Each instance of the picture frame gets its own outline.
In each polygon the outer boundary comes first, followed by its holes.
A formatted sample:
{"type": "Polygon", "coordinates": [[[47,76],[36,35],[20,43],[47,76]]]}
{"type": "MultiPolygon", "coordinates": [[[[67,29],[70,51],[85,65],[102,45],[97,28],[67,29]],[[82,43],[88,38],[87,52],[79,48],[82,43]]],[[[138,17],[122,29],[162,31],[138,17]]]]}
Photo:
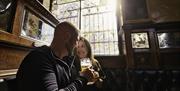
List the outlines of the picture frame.
{"type": "Polygon", "coordinates": [[[21,31],[21,36],[22,36],[29,39],[34,41],[36,43],[34,44],[38,46],[41,45],[50,45],[50,44],[52,41],[54,33],[54,27],[50,25],[45,22],[30,10],[31,9],[25,8],[24,11],[23,21],[21,31]]]}
{"type": "Polygon", "coordinates": [[[157,38],[159,46],[160,49],[171,48],[180,48],[180,32],[176,31],[172,31],[174,32],[157,32],[157,36],[158,40],[157,38]]]}
{"type": "Polygon", "coordinates": [[[131,36],[132,48],[139,48],[137,49],[142,48],[150,48],[149,41],[148,33],[146,32],[140,32],[138,33],[131,33],[131,36]]]}

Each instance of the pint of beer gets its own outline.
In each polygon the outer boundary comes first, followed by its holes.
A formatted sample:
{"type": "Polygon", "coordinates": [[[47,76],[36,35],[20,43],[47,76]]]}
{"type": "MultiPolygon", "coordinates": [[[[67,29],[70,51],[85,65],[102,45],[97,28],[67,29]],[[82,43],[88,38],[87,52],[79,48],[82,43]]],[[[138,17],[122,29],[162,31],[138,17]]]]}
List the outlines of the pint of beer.
{"type": "Polygon", "coordinates": [[[91,68],[92,67],[92,63],[90,59],[88,58],[87,58],[80,59],[81,63],[80,61],[81,65],[81,71],[86,70],[84,69],[91,68]]]}

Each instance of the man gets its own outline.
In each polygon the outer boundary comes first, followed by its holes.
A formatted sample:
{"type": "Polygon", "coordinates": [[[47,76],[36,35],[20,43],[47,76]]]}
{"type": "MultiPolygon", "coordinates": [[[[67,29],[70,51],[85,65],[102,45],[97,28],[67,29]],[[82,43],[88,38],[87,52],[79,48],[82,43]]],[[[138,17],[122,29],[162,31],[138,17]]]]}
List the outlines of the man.
{"type": "Polygon", "coordinates": [[[71,24],[67,22],[63,22],[59,24],[58,24],[56,28],[55,29],[54,37],[50,47],[46,46],[44,46],[36,48],[27,55],[22,62],[18,70],[16,78],[17,78],[18,88],[19,91],[78,91],[87,83],[87,79],[92,77],[93,76],[91,71],[87,70],[81,73],[81,76],[79,76],[77,71],[75,70],[74,63],[74,57],[70,56],[73,49],[76,45],[78,40],[78,30],[71,24]]]}

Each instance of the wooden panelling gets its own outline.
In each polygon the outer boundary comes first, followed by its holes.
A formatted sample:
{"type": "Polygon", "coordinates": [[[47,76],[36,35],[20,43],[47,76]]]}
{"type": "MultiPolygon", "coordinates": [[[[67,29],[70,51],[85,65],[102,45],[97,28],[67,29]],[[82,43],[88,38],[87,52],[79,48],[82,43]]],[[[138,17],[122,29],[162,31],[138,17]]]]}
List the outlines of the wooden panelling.
{"type": "Polygon", "coordinates": [[[23,2],[24,4],[23,0],[18,0],[17,3],[17,7],[13,10],[17,10],[16,11],[13,24],[12,33],[7,32],[3,31],[0,31],[0,41],[3,41],[12,43],[21,45],[26,46],[32,47],[32,45],[33,41],[20,37],[21,29],[21,25],[23,17],[23,11],[24,9],[23,2]]]}
{"type": "Polygon", "coordinates": [[[180,0],[170,0],[172,1],[166,0],[122,0],[123,19],[124,24],[131,23],[150,22],[152,21],[158,23],[167,22],[180,21],[180,0]]]}
{"type": "Polygon", "coordinates": [[[138,23],[147,22],[151,22],[151,17],[149,17],[149,13],[148,0],[121,0],[122,2],[122,6],[123,22],[124,24],[133,23],[138,23]]]}
{"type": "Polygon", "coordinates": [[[46,9],[45,8],[41,3],[36,1],[37,0],[24,0],[25,2],[25,6],[27,6],[29,8],[39,17],[45,22],[53,26],[54,27],[60,22],[50,13],[52,12],[50,12],[46,9]]]}
{"type": "Polygon", "coordinates": [[[19,36],[20,36],[21,30],[21,24],[23,20],[22,21],[23,17],[23,9],[24,9],[23,5],[23,1],[19,0],[18,0],[16,10],[15,8],[16,12],[13,25],[13,29],[12,34],[19,36]]]}
{"type": "Polygon", "coordinates": [[[174,53],[176,52],[172,53],[174,52],[170,52],[168,53],[160,53],[160,58],[162,67],[168,69],[180,69],[180,55],[179,57],[180,52],[174,53]]]}
{"type": "Polygon", "coordinates": [[[7,69],[5,70],[12,69],[17,69],[19,66],[24,57],[28,52],[28,50],[21,49],[17,48],[13,47],[15,48],[11,47],[3,46],[0,45],[0,70],[4,70],[7,69]]]}
{"type": "Polygon", "coordinates": [[[124,57],[122,56],[100,56],[102,57],[99,56],[97,57],[96,58],[102,66],[104,68],[125,68],[126,67],[126,63],[124,57]]]}
{"type": "Polygon", "coordinates": [[[37,41],[29,38],[22,37],[21,34],[23,19],[25,7],[31,9],[34,14],[48,24],[53,26],[54,27],[60,22],[46,9],[41,5],[41,3],[36,0],[15,0],[17,1],[17,5],[14,9],[15,13],[16,11],[14,18],[12,22],[13,26],[11,32],[1,31],[0,29],[0,68],[1,72],[3,70],[17,69],[18,68],[20,64],[23,59],[33,47],[33,43],[37,41]]]}
{"type": "Polygon", "coordinates": [[[156,22],[165,22],[180,21],[180,0],[170,0],[172,1],[166,0],[148,0],[149,3],[150,15],[151,16],[153,21],[156,22]]]}
{"type": "Polygon", "coordinates": [[[33,41],[31,40],[26,39],[22,37],[9,33],[2,31],[0,31],[0,41],[3,41],[12,43],[21,45],[26,46],[32,47],[33,41]]]}
{"type": "Polygon", "coordinates": [[[30,0],[18,0],[17,2],[17,6],[15,10],[16,10],[16,13],[14,19],[12,33],[1,31],[0,32],[0,41],[3,41],[12,43],[21,45],[25,46],[32,47],[33,42],[35,42],[35,40],[33,40],[22,37],[21,37],[20,33],[21,35],[22,20],[23,22],[24,8],[26,7],[30,8],[35,14],[36,15],[43,20],[48,24],[52,25],[54,27],[60,22],[52,15],[51,14],[51,13],[42,6],[38,1],[34,0],[28,1],[30,0]]]}

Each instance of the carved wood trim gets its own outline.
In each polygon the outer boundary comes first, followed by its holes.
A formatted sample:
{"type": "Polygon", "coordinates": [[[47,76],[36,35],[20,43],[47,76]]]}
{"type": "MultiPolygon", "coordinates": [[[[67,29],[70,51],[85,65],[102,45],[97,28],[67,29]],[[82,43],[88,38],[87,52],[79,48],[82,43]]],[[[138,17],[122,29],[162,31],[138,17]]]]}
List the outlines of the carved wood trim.
{"type": "Polygon", "coordinates": [[[26,7],[27,5],[29,9],[30,8],[36,15],[41,16],[38,18],[40,18],[46,22],[47,23],[53,26],[54,28],[59,22],[51,13],[51,12],[46,9],[39,1],[35,0],[24,0],[26,4],[26,7]]]}

